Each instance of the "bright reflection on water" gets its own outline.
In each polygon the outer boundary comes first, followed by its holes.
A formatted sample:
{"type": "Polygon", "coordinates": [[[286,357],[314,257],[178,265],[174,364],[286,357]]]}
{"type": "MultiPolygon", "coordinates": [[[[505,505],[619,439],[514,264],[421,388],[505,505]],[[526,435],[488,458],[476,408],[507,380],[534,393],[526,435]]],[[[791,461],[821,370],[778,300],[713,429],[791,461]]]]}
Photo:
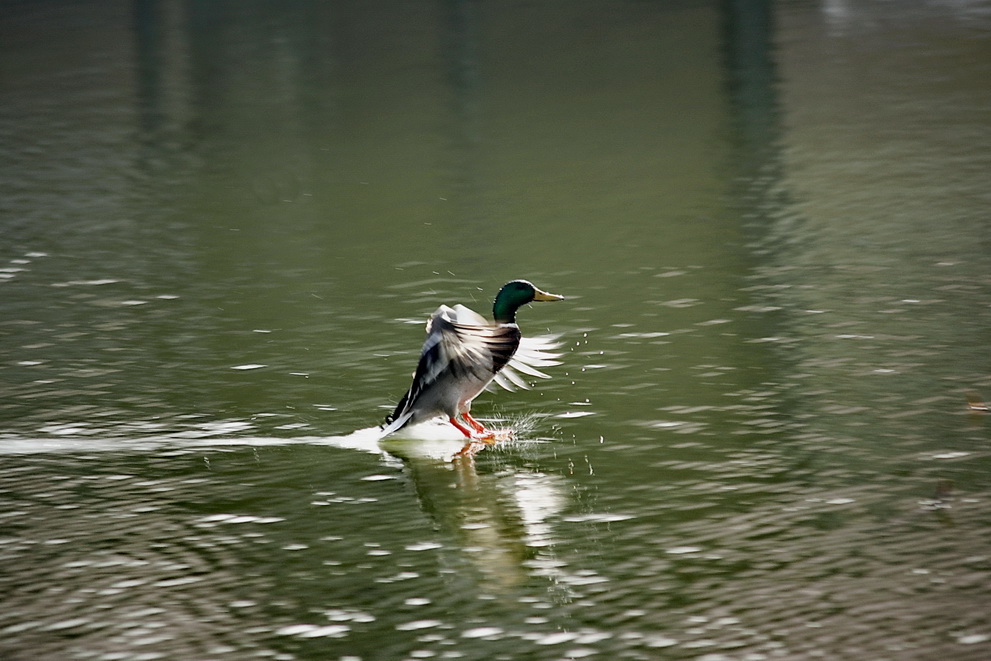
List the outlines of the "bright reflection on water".
{"type": "Polygon", "coordinates": [[[990,422],[966,400],[991,396],[991,248],[987,220],[991,158],[991,12],[980,2],[878,4],[873,2],[691,3],[207,3],[160,1],[126,3],[6,3],[0,11],[0,187],[0,595],[0,657],[7,659],[774,659],[985,659],[991,657],[990,422]],[[520,310],[524,333],[562,335],[564,362],[531,391],[487,394],[475,404],[480,418],[515,429],[514,439],[461,462],[449,460],[462,443],[443,425],[378,442],[375,428],[408,385],[427,316],[439,303],[464,303],[485,314],[499,285],[517,276],[568,298],[520,310]]]}

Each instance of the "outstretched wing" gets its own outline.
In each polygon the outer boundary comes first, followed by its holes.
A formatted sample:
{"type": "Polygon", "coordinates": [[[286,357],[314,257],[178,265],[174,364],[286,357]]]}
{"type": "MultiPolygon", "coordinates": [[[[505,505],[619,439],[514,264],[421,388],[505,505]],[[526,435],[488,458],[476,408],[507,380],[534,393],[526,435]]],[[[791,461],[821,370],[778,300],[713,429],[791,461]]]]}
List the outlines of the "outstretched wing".
{"type": "Polygon", "coordinates": [[[527,389],[531,387],[520,373],[533,377],[542,378],[551,378],[538,368],[560,365],[561,353],[556,352],[561,346],[557,336],[546,335],[535,337],[523,337],[516,352],[505,367],[495,376],[493,383],[497,384],[506,390],[514,391],[517,387],[527,389]]]}
{"type": "Polygon", "coordinates": [[[390,417],[394,424],[412,410],[418,396],[442,377],[448,375],[458,380],[488,381],[511,360],[519,341],[519,329],[514,325],[491,327],[483,318],[464,306],[459,305],[454,308],[440,306],[427,323],[427,335],[411,387],[390,417]]]}

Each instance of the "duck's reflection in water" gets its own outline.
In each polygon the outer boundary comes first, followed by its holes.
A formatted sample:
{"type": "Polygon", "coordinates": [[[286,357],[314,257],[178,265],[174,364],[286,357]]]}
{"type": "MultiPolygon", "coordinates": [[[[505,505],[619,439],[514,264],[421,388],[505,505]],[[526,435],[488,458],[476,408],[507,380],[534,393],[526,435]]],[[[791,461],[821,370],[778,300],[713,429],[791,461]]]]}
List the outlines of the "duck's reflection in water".
{"type": "MultiPolygon", "coordinates": [[[[416,452],[404,452],[402,447],[386,445],[388,451],[402,460],[414,491],[423,510],[428,513],[442,535],[450,541],[449,550],[442,554],[443,571],[448,572],[452,581],[477,580],[481,588],[496,594],[511,592],[533,580],[548,581],[557,593],[559,564],[554,554],[554,520],[567,505],[565,478],[524,467],[504,465],[490,466],[489,461],[470,457],[459,457],[451,460],[416,452]]],[[[562,591],[555,599],[567,598],[562,591]]]]}

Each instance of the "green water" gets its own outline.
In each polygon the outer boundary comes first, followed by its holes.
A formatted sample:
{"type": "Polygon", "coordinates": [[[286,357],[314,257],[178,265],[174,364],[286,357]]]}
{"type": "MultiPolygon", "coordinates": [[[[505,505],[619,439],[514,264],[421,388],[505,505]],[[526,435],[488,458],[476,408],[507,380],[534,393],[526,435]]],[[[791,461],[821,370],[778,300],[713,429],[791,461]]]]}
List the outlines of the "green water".
{"type": "Polygon", "coordinates": [[[991,398],[991,246],[988,229],[991,105],[991,13],[985,4],[803,3],[590,2],[0,3],[0,657],[6,659],[733,659],[985,659],[991,654],[990,422],[967,406],[968,392],[991,398]],[[378,444],[372,432],[409,385],[428,316],[440,304],[463,303],[486,315],[499,285],[521,276],[567,299],[520,310],[523,333],[560,335],[563,362],[530,391],[483,394],[472,413],[516,434],[470,461],[448,461],[458,442],[443,429],[378,444]]]}

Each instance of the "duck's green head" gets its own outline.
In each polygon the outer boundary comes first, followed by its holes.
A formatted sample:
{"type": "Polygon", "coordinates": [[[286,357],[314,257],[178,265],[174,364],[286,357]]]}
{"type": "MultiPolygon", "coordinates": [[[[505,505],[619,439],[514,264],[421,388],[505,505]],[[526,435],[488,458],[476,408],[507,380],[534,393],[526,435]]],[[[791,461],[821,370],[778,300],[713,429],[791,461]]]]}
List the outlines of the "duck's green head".
{"type": "Polygon", "coordinates": [[[523,280],[515,280],[504,285],[496,296],[493,307],[493,317],[496,323],[514,323],[516,311],[523,305],[535,301],[552,301],[563,300],[563,296],[547,293],[537,288],[530,282],[523,280]]]}

